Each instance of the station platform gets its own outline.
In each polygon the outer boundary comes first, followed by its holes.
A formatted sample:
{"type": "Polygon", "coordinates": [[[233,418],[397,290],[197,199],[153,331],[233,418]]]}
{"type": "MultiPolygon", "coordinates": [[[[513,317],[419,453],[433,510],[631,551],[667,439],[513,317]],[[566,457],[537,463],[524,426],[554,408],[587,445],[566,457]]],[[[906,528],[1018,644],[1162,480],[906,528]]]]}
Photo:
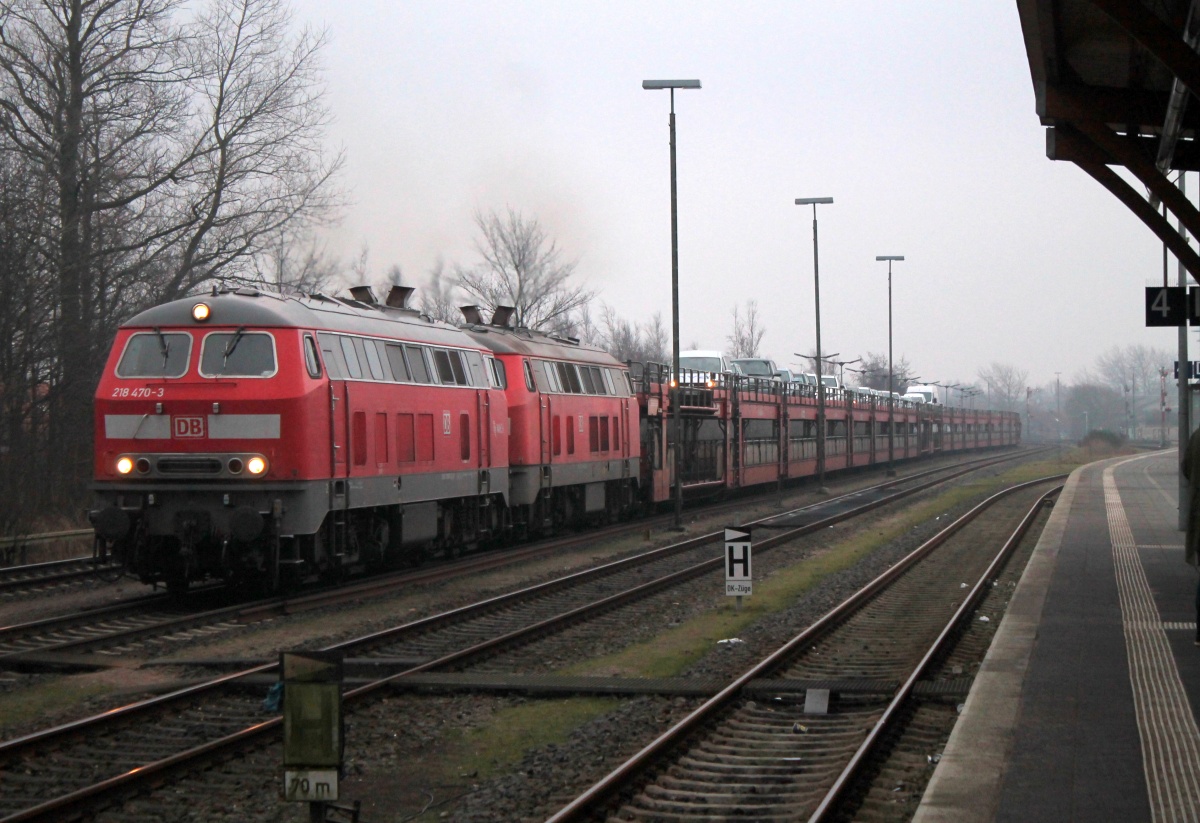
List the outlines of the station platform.
{"type": "Polygon", "coordinates": [[[1200,821],[1200,735],[1196,720],[1200,697],[1200,646],[1195,644],[1197,571],[1184,562],[1184,534],[1178,530],[1178,453],[1174,450],[1102,461],[1076,469],[1066,484],[1017,589],[914,818],[919,823],[1067,821],[1200,821]]]}

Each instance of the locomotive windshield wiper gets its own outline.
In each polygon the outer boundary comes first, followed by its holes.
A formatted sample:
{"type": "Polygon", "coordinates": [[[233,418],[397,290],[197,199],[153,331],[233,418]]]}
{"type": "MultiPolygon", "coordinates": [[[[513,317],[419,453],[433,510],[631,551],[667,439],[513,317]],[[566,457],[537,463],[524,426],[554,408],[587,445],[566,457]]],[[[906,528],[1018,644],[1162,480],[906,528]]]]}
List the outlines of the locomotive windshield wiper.
{"type": "Polygon", "coordinates": [[[157,336],[161,353],[163,358],[162,368],[163,376],[166,376],[166,370],[168,362],[170,345],[159,327],[154,327],[153,330],[157,336]]]}
{"type": "Polygon", "coordinates": [[[225,348],[223,354],[222,369],[220,370],[224,373],[228,358],[236,348],[243,336],[245,331],[245,326],[238,328],[235,334],[225,348]]]}

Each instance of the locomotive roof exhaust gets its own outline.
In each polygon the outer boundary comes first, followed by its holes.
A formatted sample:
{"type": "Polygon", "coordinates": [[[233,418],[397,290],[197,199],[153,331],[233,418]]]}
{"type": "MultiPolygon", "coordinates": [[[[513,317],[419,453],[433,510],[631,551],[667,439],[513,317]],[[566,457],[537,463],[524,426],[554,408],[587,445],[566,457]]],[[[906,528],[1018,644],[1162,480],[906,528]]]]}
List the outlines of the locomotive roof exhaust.
{"type": "Polygon", "coordinates": [[[392,285],[385,302],[388,307],[399,309],[408,309],[408,301],[413,293],[415,292],[415,288],[406,286],[392,285]]]}
{"type": "Polygon", "coordinates": [[[350,287],[351,294],[354,299],[360,302],[375,305],[377,301],[370,286],[364,285],[350,287]]]}
{"type": "Polygon", "coordinates": [[[483,319],[480,307],[476,305],[469,305],[467,306],[461,306],[460,310],[466,322],[471,325],[483,325],[483,319]]]}
{"type": "Polygon", "coordinates": [[[511,319],[515,312],[515,308],[510,306],[497,306],[492,316],[491,325],[505,328],[509,327],[511,319]]]}

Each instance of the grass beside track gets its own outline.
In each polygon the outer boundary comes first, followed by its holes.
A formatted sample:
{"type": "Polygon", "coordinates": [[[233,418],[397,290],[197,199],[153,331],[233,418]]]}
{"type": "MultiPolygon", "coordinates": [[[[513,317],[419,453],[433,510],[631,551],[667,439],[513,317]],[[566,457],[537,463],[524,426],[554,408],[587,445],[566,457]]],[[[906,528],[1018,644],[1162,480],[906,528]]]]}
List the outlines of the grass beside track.
{"type": "Polygon", "coordinates": [[[504,709],[496,713],[488,726],[454,734],[448,742],[454,772],[444,776],[469,775],[485,779],[506,771],[519,762],[525,751],[548,744],[565,742],[575,728],[594,717],[610,711],[621,703],[617,698],[581,697],[532,702],[504,709]]]}
{"type": "MultiPolygon", "coordinates": [[[[483,781],[512,772],[520,763],[526,752],[567,743],[572,732],[592,719],[614,710],[621,703],[617,698],[573,697],[525,703],[500,708],[489,713],[485,708],[470,728],[449,731],[417,758],[405,761],[405,773],[416,788],[412,789],[416,794],[424,793],[429,804],[425,811],[402,819],[409,823],[431,823],[445,820],[448,806],[470,793],[483,781]]],[[[364,809],[364,819],[371,819],[382,810],[364,809]]],[[[384,781],[394,781],[394,775],[384,781]]]]}
{"type": "Polygon", "coordinates": [[[74,677],[55,677],[47,680],[41,680],[34,686],[0,694],[0,739],[8,739],[14,736],[11,731],[27,726],[34,718],[52,718],[66,707],[77,705],[93,698],[115,692],[115,686],[96,679],[85,679],[74,677]]]}
{"type": "Polygon", "coordinates": [[[720,640],[734,637],[763,616],[784,610],[830,575],[851,567],[865,557],[926,521],[943,515],[960,505],[1013,484],[1073,470],[1086,455],[1081,453],[1054,460],[1020,465],[998,476],[977,481],[953,489],[880,521],[867,532],[853,535],[835,543],[804,561],[773,573],[767,578],[754,581],[754,596],[743,599],[741,611],[735,611],[734,601],[715,591],[713,610],[617,654],[589,661],[570,668],[567,674],[639,677],[668,677],[680,675],[714,649],[720,640]]]}

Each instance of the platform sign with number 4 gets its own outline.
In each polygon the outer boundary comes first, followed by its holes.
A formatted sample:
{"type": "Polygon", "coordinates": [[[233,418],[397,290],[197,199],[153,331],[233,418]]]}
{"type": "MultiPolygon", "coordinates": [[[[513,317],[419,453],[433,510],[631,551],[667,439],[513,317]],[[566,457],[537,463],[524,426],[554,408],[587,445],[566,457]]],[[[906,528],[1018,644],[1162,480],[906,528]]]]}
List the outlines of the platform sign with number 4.
{"type": "Polygon", "coordinates": [[[1149,327],[1175,327],[1200,324],[1200,287],[1161,287],[1145,287],[1145,324],[1149,327]]]}

